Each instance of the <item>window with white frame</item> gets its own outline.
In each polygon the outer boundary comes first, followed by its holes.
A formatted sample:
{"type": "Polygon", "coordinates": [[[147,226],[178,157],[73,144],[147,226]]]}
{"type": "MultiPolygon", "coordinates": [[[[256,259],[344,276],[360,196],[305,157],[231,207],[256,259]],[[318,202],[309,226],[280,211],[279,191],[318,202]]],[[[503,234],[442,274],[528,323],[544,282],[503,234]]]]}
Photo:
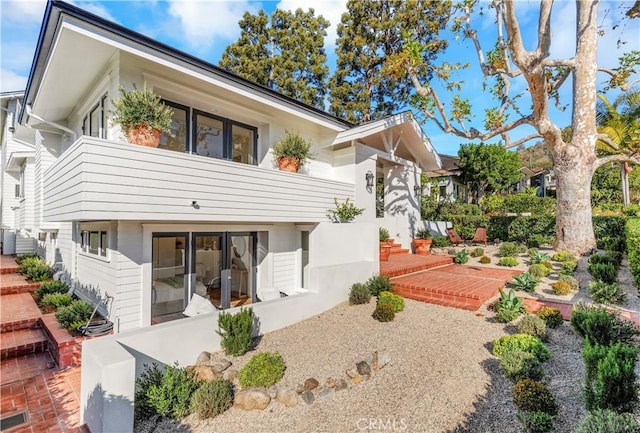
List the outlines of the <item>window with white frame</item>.
{"type": "Polygon", "coordinates": [[[86,135],[106,139],[107,135],[107,96],[105,93],[99,100],[97,104],[92,107],[83,119],[82,128],[83,135],[86,135]]]}
{"type": "Polygon", "coordinates": [[[108,231],[105,229],[100,230],[88,229],[82,229],[80,233],[81,237],[80,247],[82,252],[102,257],[107,257],[108,241],[108,231]]]}

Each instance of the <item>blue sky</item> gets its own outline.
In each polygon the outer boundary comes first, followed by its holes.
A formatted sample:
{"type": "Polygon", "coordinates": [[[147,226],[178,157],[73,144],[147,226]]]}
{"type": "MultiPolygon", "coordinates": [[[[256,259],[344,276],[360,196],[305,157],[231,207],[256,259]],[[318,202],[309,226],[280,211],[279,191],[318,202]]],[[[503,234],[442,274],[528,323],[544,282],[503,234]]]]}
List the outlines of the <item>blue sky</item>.
{"type": "MultiPolygon", "coordinates": [[[[322,15],[331,22],[325,43],[331,69],[335,61],[336,26],[342,13],[346,11],[346,0],[288,0],[276,1],[152,0],[122,1],[72,0],[71,3],[98,15],[216,64],[226,46],[235,41],[239,35],[238,21],[246,10],[255,13],[262,8],[269,12],[276,8],[289,9],[313,7],[318,15],[322,15]]],[[[44,0],[0,0],[0,91],[22,90],[25,86],[46,4],[44,0]]],[[[612,68],[622,51],[640,50],[640,19],[626,20],[613,31],[621,16],[634,2],[605,2],[601,3],[599,23],[604,31],[599,43],[599,65],[612,68]],[[622,40],[627,43],[619,50],[617,40],[622,40]]],[[[472,66],[457,77],[465,81],[464,93],[470,100],[475,111],[476,128],[481,129],[484,108],[488,107],[489,95],[482,91],[482,79],[471,42],[452,42],[446,56],[450,61],[470,61],[472,66]]],[[[575,49],[575,2],[556,0],[552,23],[552,58],[570,58],[575,49]]],[[[525,39],[532,47],[536,44],[535,30],[538,1],[518,0],[517,9],[525,39]]],[[[456,154],[462,139],[442,133],[435,125],[428,123],[422,126],[439,153],[456,154]]],[[[475,21],[487,50],[492,46],[495,35],[492,14],[486,14],[475,21]]],[[[561,127],[570,124],[570,109],[564,112],[553,112],[553,118],[561,127]]],[[[513,139],[529,134],[531,130],[521,130],[513,133],[513,139]]],[[[567,82],[563,95],[568,104],[571,87],[567,82]]],[[[522,91],[525,87],[523,81],[515,83],[514,88],[522,91]]],[[[612,92],[610,99],[616,96],[612,92]]]]}

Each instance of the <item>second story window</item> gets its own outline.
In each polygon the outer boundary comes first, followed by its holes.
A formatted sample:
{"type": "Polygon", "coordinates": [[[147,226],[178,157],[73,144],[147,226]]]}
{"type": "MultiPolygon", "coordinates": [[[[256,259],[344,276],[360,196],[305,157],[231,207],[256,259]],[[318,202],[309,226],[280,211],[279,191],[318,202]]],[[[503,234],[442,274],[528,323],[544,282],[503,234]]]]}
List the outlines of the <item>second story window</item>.
{"type": "Polygon", "coordinates": [[[107,109],[106,105],[107,103],[107,95],[103,95],[100,99],[97,104],[93,106],[83,119],[82,128],[84,135],[101,138],[107,138],[107,117],[106,113],[107,109]]]}

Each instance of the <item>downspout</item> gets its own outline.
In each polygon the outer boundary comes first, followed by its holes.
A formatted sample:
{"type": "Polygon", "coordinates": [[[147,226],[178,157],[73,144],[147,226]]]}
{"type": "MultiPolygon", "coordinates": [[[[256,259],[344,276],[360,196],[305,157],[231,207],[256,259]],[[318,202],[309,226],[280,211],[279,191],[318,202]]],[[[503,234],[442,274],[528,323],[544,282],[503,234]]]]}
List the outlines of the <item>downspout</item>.
{"type": "Polygon", "coordinates": [[[48,121],[32,112],[31,104],[26,104],[26,111],[29,117],[31,117],[48,125],[56,128],[68,133],[72,136],[72,140],[74,143],[77,138],[77,134],[72,130],[68,128],[54,122],[48,121]]]}

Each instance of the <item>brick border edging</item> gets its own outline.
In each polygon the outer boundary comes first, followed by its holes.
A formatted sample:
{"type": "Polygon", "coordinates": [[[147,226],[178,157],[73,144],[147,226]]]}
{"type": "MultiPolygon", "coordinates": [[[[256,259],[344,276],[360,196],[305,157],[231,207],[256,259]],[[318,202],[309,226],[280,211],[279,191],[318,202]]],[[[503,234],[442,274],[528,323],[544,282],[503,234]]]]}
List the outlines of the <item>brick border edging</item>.
{"type": "Polygon", "coordinates": [[[84,337],[73,337],[65,328],[61,327],[55,317],[55,313],[42,315],[39,321],[48,339],[48,349],[60,369],[76,366],[80,366],[81,360],[81,345],[84,337]]]}

